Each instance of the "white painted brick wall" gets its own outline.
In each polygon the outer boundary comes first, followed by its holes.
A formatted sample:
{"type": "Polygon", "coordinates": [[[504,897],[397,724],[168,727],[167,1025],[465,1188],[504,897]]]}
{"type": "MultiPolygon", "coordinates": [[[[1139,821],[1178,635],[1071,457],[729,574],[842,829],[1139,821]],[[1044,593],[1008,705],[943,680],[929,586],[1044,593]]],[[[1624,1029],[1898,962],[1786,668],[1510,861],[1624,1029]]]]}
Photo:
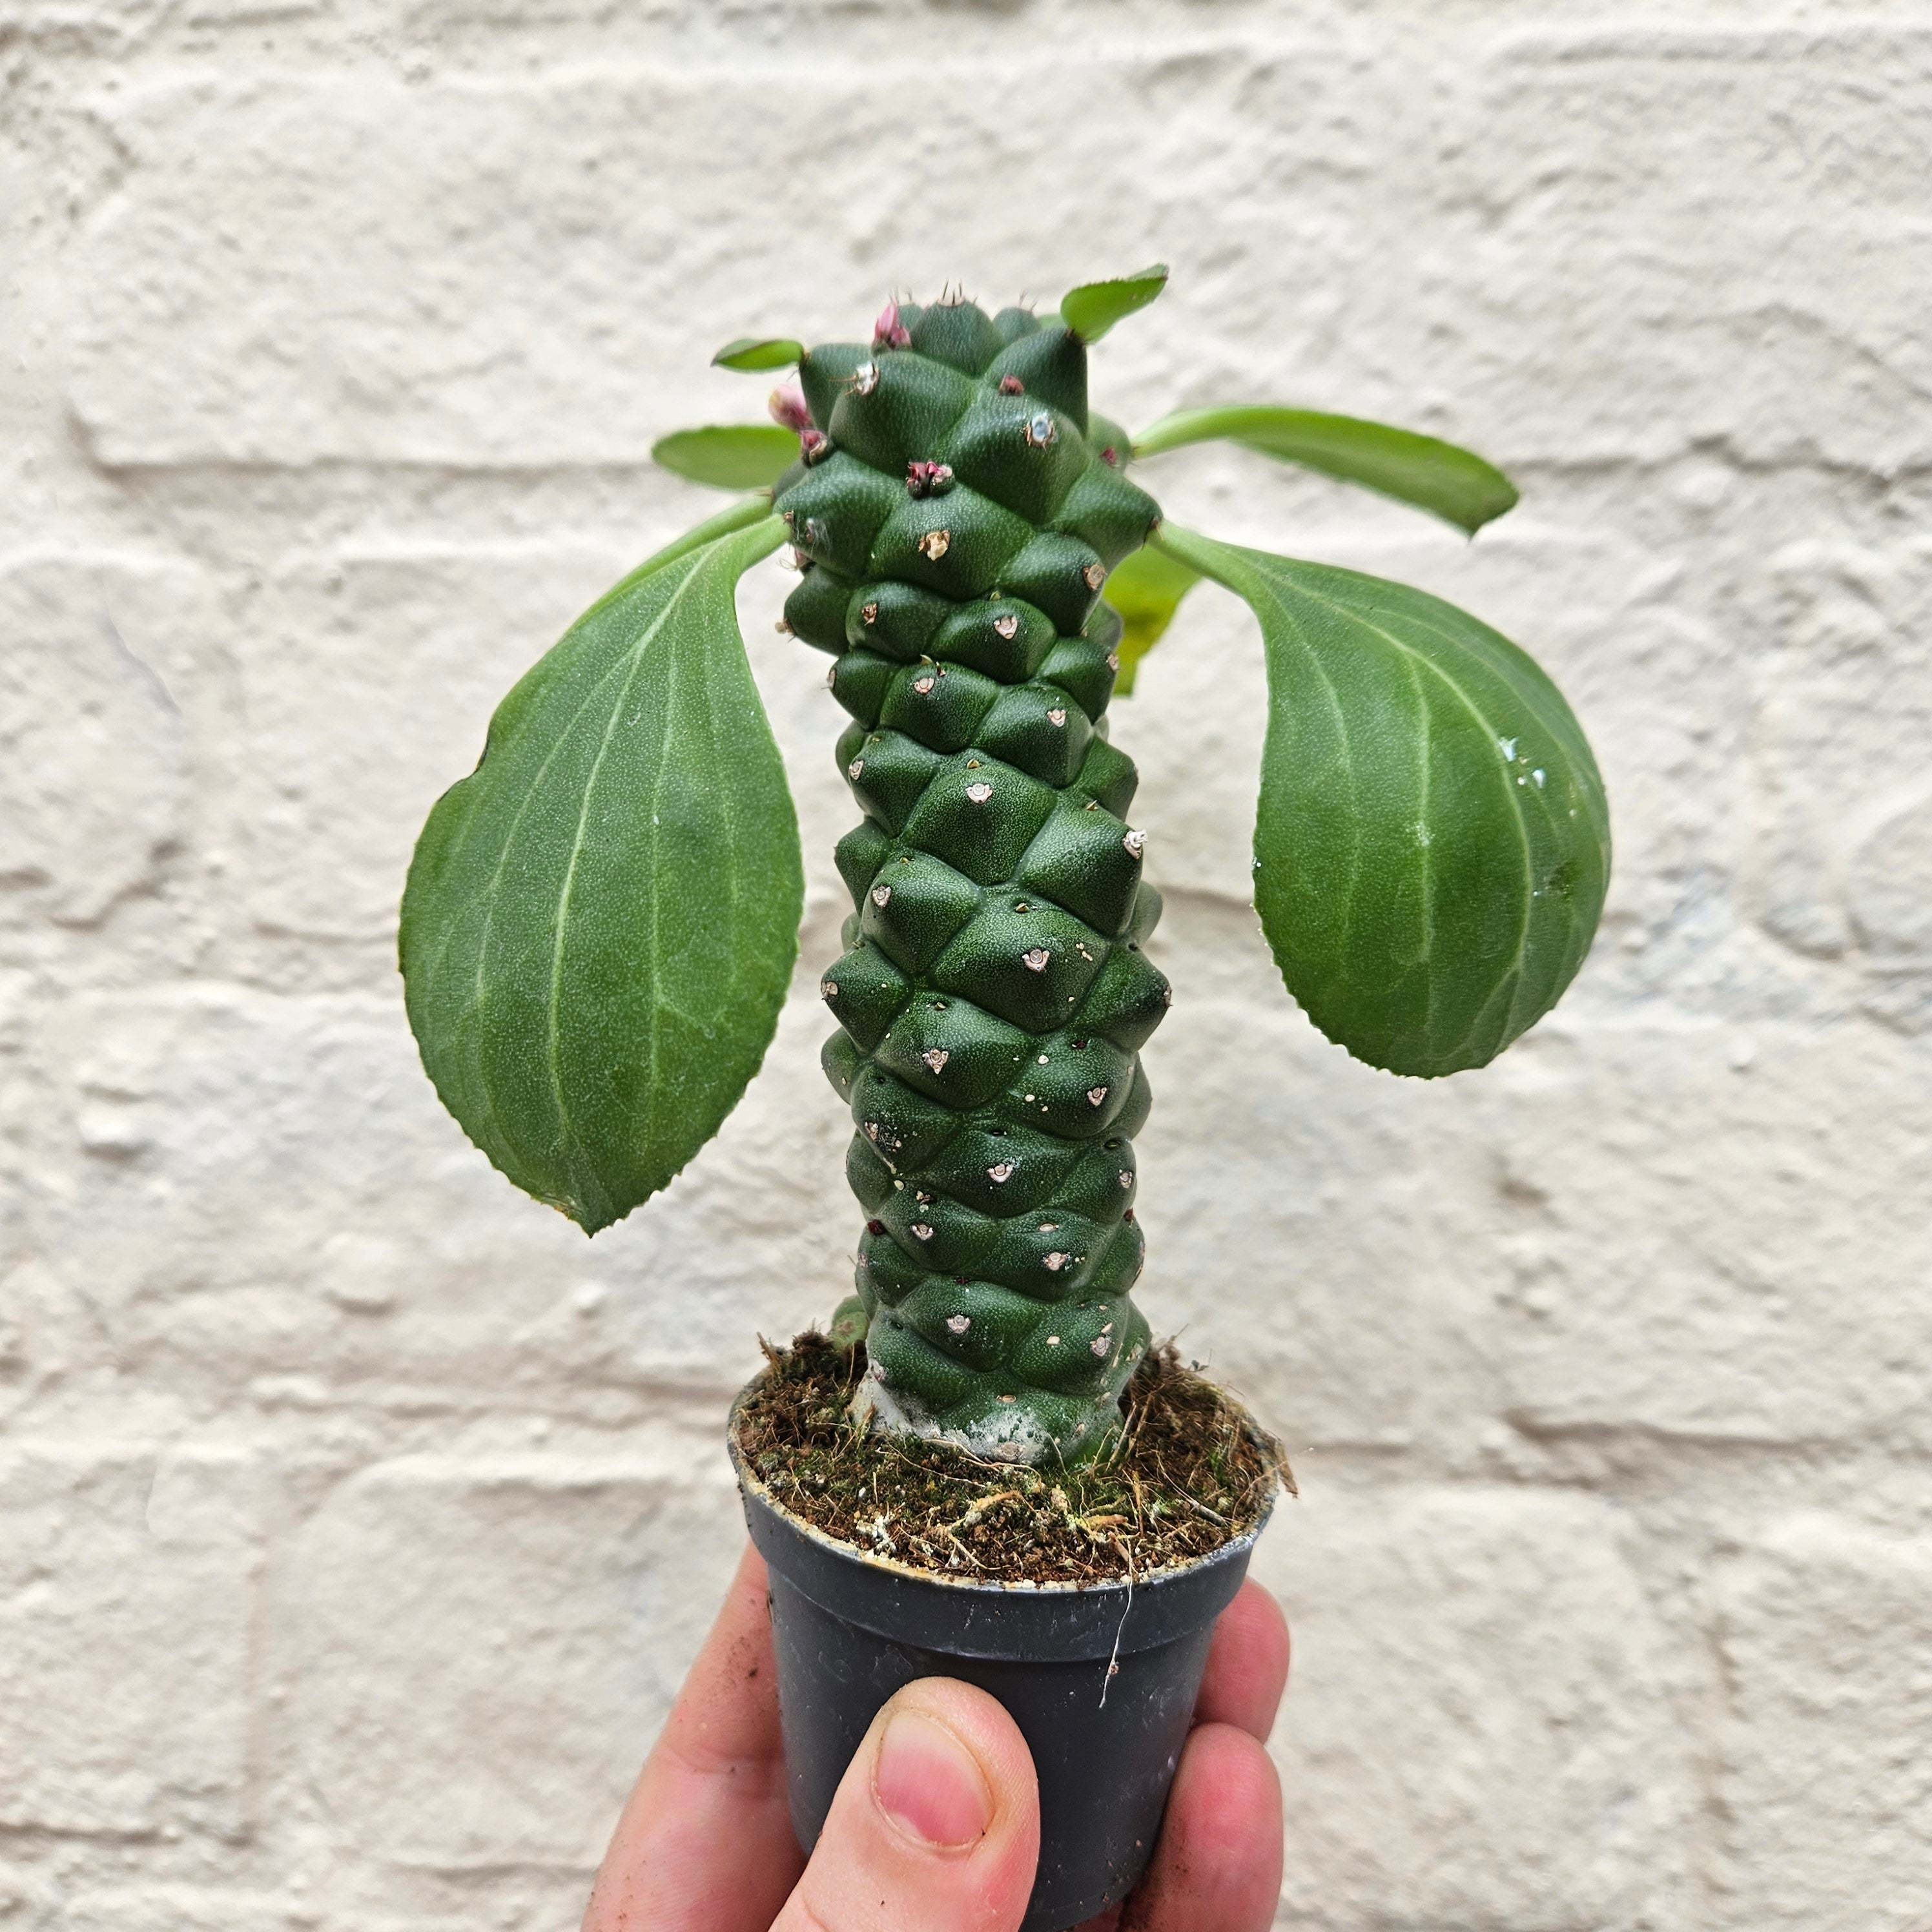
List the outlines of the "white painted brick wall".
{"type": "Polygon", "coordinates": [[[810,982],[835,948],[833,715],[817,659],[772,635],[776,567],[747,580],[741,607],[805,818],[813,883],[799,993],[756,1092],[669,1195],[592,1245],[511,1192],[464,1143],[418,1075],[392,969],[392,910],[414,831],[512,678],[608,580],[706,507],[645,459],[666,428],[759,411],[762,390],[704,366],[741,329],[849,333],[885,292],[958,278],[994,302],[1167,256],[1174,288],[1097,358],[1098,393],[1130,422],[1184,402],[1270,396],[1395,418],[1473,442],[1519,477],[1524,506],[1472,547],[1400,512],[1220,453],[1184,453],[1149,478],[1174,513],[1238,538],[1411,578],[1471,605],[1538,650],[1575,696],[1612,786],[1619,866],[1599,946],[1563,1010],[1489,1073],[1419,1087],[1349,1064],[1282,1001],[1244,899],[1260,669],[1245,617],[1206,592],[1118,716],[1142,768],[1178,1005],[1150,1055],[1160,1102],[1143,1144],[1149,1316],[1241,1387],[1290,1438],[1305,1486],[1258,1558],[1298,1625],[1298,1678],[1280,1735],[1291,1834],[1282,1922],[1304,1932],[1924,1932],[1932,1925],[1932,4],[1563,0],[801,0],[14,1],[0,32],[5,367],[0,436],[0,1928],[38,1932],[448,1932],[573,1925],[600,1838],[699,1634],[739,1538],[717,1428],[760,1330],[787,1334],[838,1298],[853,1232],[810,982]]]}

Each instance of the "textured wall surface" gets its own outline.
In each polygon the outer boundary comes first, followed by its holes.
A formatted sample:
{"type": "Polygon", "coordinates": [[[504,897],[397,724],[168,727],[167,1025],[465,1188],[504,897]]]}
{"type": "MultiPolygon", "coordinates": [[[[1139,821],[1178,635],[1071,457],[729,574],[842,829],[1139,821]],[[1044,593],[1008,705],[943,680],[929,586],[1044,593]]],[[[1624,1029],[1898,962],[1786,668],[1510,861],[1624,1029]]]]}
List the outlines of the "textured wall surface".
{"type": "Polygon", "coordinates": [[[392,968],[394,908],[414,832],[511,680],[608,581],[702,513],[699,494],[653,470],[652,439],[704,419],[756,417],[764,388],[705,368],[746,328],[855,334],[895,286],[914,296],[953,279],[996,304],[1156,256],[1172,292],[1096,355],[1096,399],[1130,424],[1168,406],[1257,398],[1382,416],[1465,440],[1522,486],[1520,510],[1467,546],[1441,526],[1234,454],[1185,452],[1149,466],[1176,517],[1228,536],[1405,577],[1467,604],[1540,654],[1573,694],[1609,782],[1619,841],[1610,910],[1567,1002],[1495,1068],[1430,1087],[1367,1072],[1327,1046],[1286,1002],[1245,902],[1259,652],[1252,626],[1219,592],[1202,592],[1116,713],[1168,896],[1159,952],[1177,1004],[1149,1052],[1160,1105],[1140,1147],[1150,1262],[1142,1304],[1288,1436],[1304,1499],[1278,1521],[1258,1565],[1296,1625],[1297,1677],[1279,1733],[1291,1850],[1280,1922],[1307,1932],[1924,1932],[1932,1924],[1932,4],[1786,0],[14,0],[0,10],[0,1928],[34,1932],[453,1932],[574,1925],[589,1871],[740,1537],[718,1436],[754,1339],[827,1313],[844,1290],[856,1216],[838,1177],[846,1127],[816,1069],[818,968],[838,950],[830,844],[847,818],[821,659],[774,634],[776,561],[747,579],[740,604],[806,825],[812,889],[796,996],[763,1077],[717,1142],[664,1197],[592,1244],[512,1191],[467,1146],[420,1076],[392,968]]]}

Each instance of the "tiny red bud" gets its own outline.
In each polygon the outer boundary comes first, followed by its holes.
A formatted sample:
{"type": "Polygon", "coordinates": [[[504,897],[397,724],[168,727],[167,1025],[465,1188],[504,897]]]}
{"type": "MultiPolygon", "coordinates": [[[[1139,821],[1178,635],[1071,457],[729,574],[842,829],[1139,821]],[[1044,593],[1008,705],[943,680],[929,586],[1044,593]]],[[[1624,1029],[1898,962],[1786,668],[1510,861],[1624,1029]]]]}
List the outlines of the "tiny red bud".
{"type": "Polygon", "coordinates": [[[874,350],[907,348],[910,344],[909,332],[901,322],[896,299],[889,299],[875,322],[872,341],[874,350]]]}
{"type": "Polygon", "coordinates": [[[916,497],[943,494],[952,487],[954,475],[949,464],[932,460],[910,460],[907,466],[907,488],[909,494],[916,497]]]}
{"type": "Polygon", "coordinates": [[[801,433],[812,426],[812,416],[800,383],[795,376],[790,377],[772,392],[768,400],[768,409],[773,420],[781,426],[801,433]]]}

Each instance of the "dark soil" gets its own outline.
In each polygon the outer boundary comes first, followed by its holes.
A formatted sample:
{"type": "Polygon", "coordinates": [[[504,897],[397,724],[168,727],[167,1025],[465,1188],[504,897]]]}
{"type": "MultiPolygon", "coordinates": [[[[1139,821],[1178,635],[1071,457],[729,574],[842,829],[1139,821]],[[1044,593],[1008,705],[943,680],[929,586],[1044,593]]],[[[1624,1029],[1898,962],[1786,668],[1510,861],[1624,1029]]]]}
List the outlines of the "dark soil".
{"type": "Polygon", "coordinates": [[[864,1348],[843,1349],[809,1332],[783,1351],[766,1346],[770,1367],[739,1412],[740,1450],[784,1508],[854,1548],[964,1580],[1090,1583],[1140,1577],[1202,1558],[1256,1525],[1279,1482],[1295,1493],[1283,1451],[1231,1398],[1181,1361],[1171,1343],[1150,1353],[1122,1397],[1125,1426],[1109,1449],[1074,1468],[985,1462],[948,1446],[863,1430],[850,1420],[847,1406],[866,1365],[864,1348]]]}

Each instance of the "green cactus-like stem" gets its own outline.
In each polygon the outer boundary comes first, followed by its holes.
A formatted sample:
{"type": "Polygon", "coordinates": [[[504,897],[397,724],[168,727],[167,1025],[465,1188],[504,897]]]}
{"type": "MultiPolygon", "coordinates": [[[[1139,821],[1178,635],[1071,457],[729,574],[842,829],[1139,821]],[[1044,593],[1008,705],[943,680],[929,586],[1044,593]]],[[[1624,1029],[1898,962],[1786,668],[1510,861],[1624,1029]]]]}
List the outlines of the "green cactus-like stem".
{"type": "Polygon", "coordinates": [[[1142,1263],[1132,1141],[1150,1105],[1137,1052],[1165,1013],[1169,988],[1140,950],[1159,916],[1159,895],[1141,882],[1142,836],[1125,821],[1137,775],[1106,736],[1120,620],[1097,596],[1107,571],[1146,539],[1159,508],[1121,474],[1126,439],[1087,410],[1085,346],[1062,322],[959,302],[887,311],[874,343],[814,348],[800,362],[806,454],[774,490],[805,568],[785,614],[799,637],[836,655],[831,688],[853,717],[837,756],[864,817],[836,853],[856,908],[821,990],[842,1029],[827,1042],[824,1064],[856,1120],[848,1175],[869,1218],[856,1267],[870,1364],[862,1403],[881,1424],[1012,1460],[1078,1460],[1118,1426],[1120,1393],[1148,1345],[1148,1328],[1129,1294],[1142,1263]]]}

